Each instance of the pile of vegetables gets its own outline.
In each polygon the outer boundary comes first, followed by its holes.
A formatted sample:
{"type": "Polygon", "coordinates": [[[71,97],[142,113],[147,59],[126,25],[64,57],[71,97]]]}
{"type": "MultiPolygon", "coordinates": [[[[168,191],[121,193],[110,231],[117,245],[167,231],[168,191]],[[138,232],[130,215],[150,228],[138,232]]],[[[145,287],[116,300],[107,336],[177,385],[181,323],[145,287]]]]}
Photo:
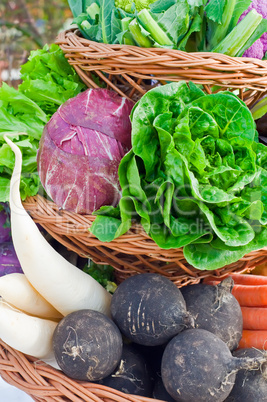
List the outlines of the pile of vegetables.
{"type": "MultiPolygon", "coordinates": [[[[0,275],[0,338],[13,348],[44,361],[74,380],[98,382],[123,392],[173,402],[211,402],[264,400],[267,394],[267,299],[267,281],[264,276],[232,274],[221,280],[207,279],[201,283],[179,289],[167,278],[155,273],[145,273],[132,276],[116,287],[111,266],[103,266],[101,270],[93,263],[80,269],[51,245],[24,208],[22,199],[43,191],[61,208],[81,214],[95,214],[96,218],[90,230],[101,241],[108,242],[122,235],[136,222],[141,224],[149,236],[163,249],[182,248],[187,261],[197,269],[213,270],[236,261],[244,255],[267,246],[267,147],[260,142],[254,118],[265,111],[265,101],[259,103],[253,114],[235,94],[225,91],[208,95],[191,82],[170,83],[150,90],[136,104],[105,88],[87,89],[65,58],[58,46],[52,45],[31,53],[28,62],[21,67],[22,82],[17,91],[3,83],[0,92],[0,231],[1,270],[0,275]],[[12,266],[6,267],[6,255],[12,252],[12,266]]],[[[267,25],[264,7],[258,1],[174,0],[140,1],[122,0],[68,0],[76,21],[84,37],[101,42],[160,47],[193,51],[208,51],[265,58],[267,25]]]]}
{"type": "Polygon", "coordinates": [[[97,217],[90,229],[92,233],[102,241],[109,241],[118,237],[129,229],[133,221],[140,222],[151,238],[162,248],[167,249],[183,247],[184,256],[190,264],[199,269],[212,270],[236,261],[249,252],[265,247],[267,243],[267,206],[266,202],[267,174],[267,147],[259,142],[254,120],[249,109],[236,95],[226,91],[207,95],[198,86],[181,81],[154,88],[146,93],[135,105],[131,113],[132,131],[132,149],[123,158],[119,167],[119,177],[122,194],[118,207],[104,207],[96,211],[97,217]]]}
{"type": "Polygon", "coordinates": [[[140,359],[139,355],[141,348],[133,358],[134,350],[139,347],[157,348],[158,362],[156,368],[160,367],[160,378],[165,392],[176,401],[190,402],[197,396],[199,401],[224,401],[236,387],[248,387],[254,396],[266,394],[265,367],[267,363],[267,356],[263,349],[258,356],[237,357],[230,352],[238,346],[241,335],[240,324],[242,313],[237,307],[237,300],[232,296],[233,278],[226,278],[222,283],[215,285],[201,284],[188,286],[182,291],[168,279],[156,273],[138,274],[127,279],[119,285],[112,296],[90,276],[67,261],[51,247],[23,207],[20,198],[19,186],[22,163],[22,155],[18,146],[5,135],[5,140],[15,154],[15,164],[11,180],[10,197],[11,228],[14,245],[24,273],[5,275],[0,282],[0,337],[12,347],[46,362],[75,380],[90,381],[110,384],[110,378],[115,389],[143,396],[154,396],[153,385],[158,375],[153,370],[145,354],[140,359]],[[236,381],[237,375],[242,369],[248,373],[256,371],[262,387],[255,386],[253,377],[245,382],[236,381]],[[146,380],[141,381],[140,372],[146,380]],[[129,380],[133,385],[129,389],[129,380]]]}
{"type": "Polygon", "coordinates": [[[239,56],[254,57],[264,59],[267,48],[265,39],[267,31],[267,15],[265,2],[256,0],[223,0],[219,2],[215,0],[148,0],[144,1],[138,0],[69,0],[69,4],[75,21],[84,37],[91,40],[104,43],[117,43],[145,47],[162,47],[189,51],[208,51],[226,54],[232,56],[239,56]]]}

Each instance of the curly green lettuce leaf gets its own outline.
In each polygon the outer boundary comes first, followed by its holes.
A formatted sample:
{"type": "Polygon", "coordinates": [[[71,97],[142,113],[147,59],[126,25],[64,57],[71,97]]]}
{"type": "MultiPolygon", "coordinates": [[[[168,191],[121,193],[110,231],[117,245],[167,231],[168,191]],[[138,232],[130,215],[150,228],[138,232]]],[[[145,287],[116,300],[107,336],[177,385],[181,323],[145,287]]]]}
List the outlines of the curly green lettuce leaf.
{"type": "Polygon", "coordinates": [[[43,111],[50,116],[55,113],[59,106],[70,98],[74,97],[83,90],[87,88],[75,71],[68,62],[63,52],[58,45],[54,44],[49,45],[45,45],[42,49],[32,51],[27,62],[22,66],[20,71],[23,82],[19,86],[19,91],[38,104],[43,111]]]}
{"type": "Polygon", "coordinates": [[[183,251],[186,259],[188,263],[201,270],[214,270],[237,261],[249,253],[266,247],[267,243],[267,226],[259,227],[253,240],[244,246],[236,247],[230,247],[225,245],[220,239],[216,239],[212,241],[208,244],[190,244],[184,247],[183,251]]]}

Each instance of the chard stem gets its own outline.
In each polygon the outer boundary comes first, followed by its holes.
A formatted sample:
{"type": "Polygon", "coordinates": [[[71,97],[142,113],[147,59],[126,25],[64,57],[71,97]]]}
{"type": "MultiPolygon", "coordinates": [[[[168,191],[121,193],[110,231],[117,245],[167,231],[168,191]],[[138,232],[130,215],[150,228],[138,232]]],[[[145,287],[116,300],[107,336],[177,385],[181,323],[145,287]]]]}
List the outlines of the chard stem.
{"type": "Polygon", "coordinates": [[[132,20],[129,25],[129,29],[135,41],[138,45],[138,46],[147,48],[152,47],[152,43],[150,39],[142,33],[141,28],[138,23],[136,19],[136,18],[132,20]]]}
{"type": "Polygon", "coordinates": [[[216,46],[212,50],[212,52],[226,54],[230,56],[235,56],[247,41],[254,32],[262,20],[262,16],[253,9],[252,9],[234,29],[216,46]]]}
{"type": "Polygon", "coordinates": [[[150,33],[152,38],[159,44],[163,46],[172,46],[173,42],[171,40],[154,19],[148,9],[142,9],[138,14],[138,18],[140,21],[143,27],[150,33]]]}

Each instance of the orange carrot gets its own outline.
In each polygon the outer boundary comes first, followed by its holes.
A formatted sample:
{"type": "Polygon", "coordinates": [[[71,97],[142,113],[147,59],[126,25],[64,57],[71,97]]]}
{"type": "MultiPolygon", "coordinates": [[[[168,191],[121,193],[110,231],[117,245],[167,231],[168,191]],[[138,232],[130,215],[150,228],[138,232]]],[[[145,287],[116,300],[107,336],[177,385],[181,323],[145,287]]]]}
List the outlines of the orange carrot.
{"type": "Polygon", "coordinates": [[[242,337],[239,344],[238,349],[247,348],[256,348],[262,350],[267,350],[267,331],[261,330],[243,330],[242,335],[242,337]]]}
{"type": "Polygon", "coordinates": [[[267,332],[267,307],[241,307],[242,314],[243,318],[243,329],[250,330],[266,330],[267,332]]]}
{"type": "Polygon", "coordinates": [[[263,275],[243,274],[232,273],[228,276],[231,276],[236,284],[251,285],[267,285],[267,277],[263,275]]]}
{"type": "Polygon", "coordinates": [[[252,307],[260,307],[267,306],[267,285],[258,285],[254,286],[250,285],[237,285],[239,284],[233,286],[232,293],[238,301],[241,306],[252,307]]]}
{"type": "Polygon", "coordinates": [[[203,283],[215,282],[219,282],[223,280],[225,278],[229,276],[233,278],[235,284],[250,285],[252,286],[257,285],[267,285],[267,276],[262,275],[242,274],[232,273],[225,276],[222,278],[218,278],[211,276],[207,277],[203,279],[203,283]]]}

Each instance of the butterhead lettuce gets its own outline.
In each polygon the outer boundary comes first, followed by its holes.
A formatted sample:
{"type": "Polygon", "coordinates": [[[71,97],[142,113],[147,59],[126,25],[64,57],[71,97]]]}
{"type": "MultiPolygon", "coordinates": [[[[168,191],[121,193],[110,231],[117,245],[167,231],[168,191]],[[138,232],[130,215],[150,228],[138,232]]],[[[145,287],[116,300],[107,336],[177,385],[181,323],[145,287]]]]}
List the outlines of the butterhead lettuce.
{"type": "MultiPolygon", "coordinates": [[[[100,210],[91,231],[97,235],[101,232],[102,241],[113,229],[113,238],[119,236],[128,228],[133,220],[139,221],[154,241],[162,248],[173,248],[184,247],[184,253],[188,262],[199,269],[215,269],[236,261],[248,252],[267,246],[267,147],[259,143],[255,123],[249,109],[238,97],[227,91],[208,95],[192,83],[178,82],[155,88],[146,93],[135,106],[131,114],[132,128],[132,150],[121,160],[119,172],[122,195],[116,217],[117,224],[110,225],[111,210],[100,210]]],[[[112,223],[115,215],[112,210],[112,223]]]]}

